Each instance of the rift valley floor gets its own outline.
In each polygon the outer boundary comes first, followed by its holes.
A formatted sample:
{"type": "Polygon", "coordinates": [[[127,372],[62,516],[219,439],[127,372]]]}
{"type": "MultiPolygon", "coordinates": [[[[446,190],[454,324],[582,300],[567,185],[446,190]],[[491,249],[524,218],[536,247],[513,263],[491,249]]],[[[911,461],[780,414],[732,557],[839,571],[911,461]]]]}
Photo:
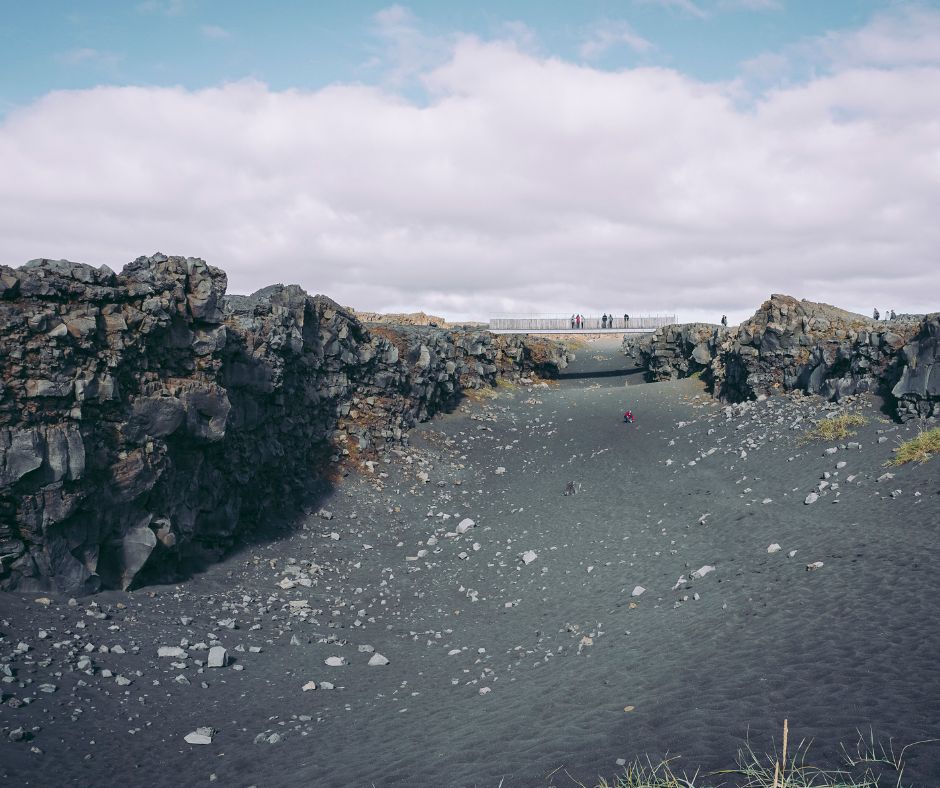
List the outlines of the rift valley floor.
{"type": "MultiPolygon", "coordinates": [[[[342,479],[309,515],[277,537],[247,546],[184,583],[76,599],[40,594],[0,596],[0,782],[10,785],[287,786],[561,786],[613,778],[624,759],[674,757],[674,770],[700,773],[698,785],[734,784],[734,777],[707,773],[732,766],[745,743],[759,753],[779,748],[783,719],[789,720],[791,743],[811,739],[810,762],[846,769],[844,748],[857,755],[859,733],[887,747],[940,738],[940,621],[934,577],[940,510],[940,461],[888,469],[893,448],[917,429],[888,420],[874,398],[845,405],[869,419],[856,436],[834,443],[801,441],[806,429],[834,407],[818,399],[778,397],[728,408],[713,400],[696,380],[646,385],[612,345],[599,342],[579,349],[579,359],[557,383],[508,386],[474,397],[411,433],[411,444],[342,479]],[[207,666],[214,646],[226,649],[223,667],[207,666]],[[184,739],[199,728],[212,742],[192,745],[184,739]],[[633,426],[621,420],[627,407],[637,415],[633,426]]],[[[904,785],[940,786],[940,742],[925,742],[905,750],[904,785]]]]}

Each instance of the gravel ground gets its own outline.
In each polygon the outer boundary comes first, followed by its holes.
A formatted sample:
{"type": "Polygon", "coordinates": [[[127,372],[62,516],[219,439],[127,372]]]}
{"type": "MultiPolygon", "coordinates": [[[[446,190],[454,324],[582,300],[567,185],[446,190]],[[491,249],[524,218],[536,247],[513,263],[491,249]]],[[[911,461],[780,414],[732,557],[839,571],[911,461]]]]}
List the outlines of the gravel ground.
{"type": "MultiPolygon", "coordinates": [[[[679,770],[728,768],[746,739],[760,752],[773,748],[787,717],[793,739],[813,739],[812,762],[840,768],[840,742],[854,752],[859,731],[896,746],[940,736],[940,631],[930,574],[940,512],[940,461],[888,471],[883,464],[910,430],[884,419],[875,399],[850,402],[870,422],[841,443],[800,442],[806,428],[831,410],[819,399],[778,397],[728,409],[710,399],[696,380],[646,385],[608,340],[579,349],[579,359],[557,384],[500,388],[493,397],[473,399],[413,433],[410,447],[339,481],[299,524],[271,523],[271,533],[183,584],[71,600],[50,595],[0,596],[0,776],[9,785],[505,786],[566,785],[616,774],[619,759],[677,754],[679,770]],[[638,416],[634,426],[621,421],[627,406],[638,416]]],[[[908,749],[904,784],[940,786],[940,743],[908,749]]]]}

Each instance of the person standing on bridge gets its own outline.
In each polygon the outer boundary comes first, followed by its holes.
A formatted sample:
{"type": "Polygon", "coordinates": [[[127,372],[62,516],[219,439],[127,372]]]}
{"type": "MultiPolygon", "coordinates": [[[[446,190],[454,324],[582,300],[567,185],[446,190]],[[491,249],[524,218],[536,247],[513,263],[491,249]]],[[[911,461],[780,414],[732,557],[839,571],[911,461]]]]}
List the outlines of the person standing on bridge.
{"type": "Polygon", "coordinates": [[[572,314],[570,320],[570,325],[573,330],[575,327],[575,318],[574,314],[572,314]]]}
{"type": "Polygon", "coordinates": [[[607,315],[605,312],[602,316],[602,328],[605,329],[607,328],[607,315]]]}
{"type": "Polygon", "coordinates": [[[581,318],[579,313],[575,317],[575,325],[577,329],[581,329],[581,318]]]}
{"type": "Polygon", "coordinates": [[[629,319],[629,315],[626,313],[624,313],[624,328],[627,328],[628,326],[629,319]]]}

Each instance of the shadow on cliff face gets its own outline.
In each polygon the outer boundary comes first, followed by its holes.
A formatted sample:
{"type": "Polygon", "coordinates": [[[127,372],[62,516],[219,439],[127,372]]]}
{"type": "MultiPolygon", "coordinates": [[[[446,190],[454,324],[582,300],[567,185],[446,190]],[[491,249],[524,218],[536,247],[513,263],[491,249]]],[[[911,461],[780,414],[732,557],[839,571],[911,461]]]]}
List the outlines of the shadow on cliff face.
{"type": "Polygon", "coordinates": [[[619,377],[640,378],[630,382],[637,383],[645,382],[645,369],[638,367],[625,367],[613,369],[575,372],[561,373],[554,377],[558,380],[565,380],[603,378],[619,377]]]}
{"type": "Polygon", "coordinates": [[[496,337],[485,331],[389,326],[371,333],[354,315],[324,296],[310,296],[297,285],[273,285],[250,296],[225,296],[226,274],[198,259],[157,255],[136,259],[120,273],[65,261],[36,260],[17,270],[0,266],[0,538],[0,589],[86,593],[105,587],[128,588],[155,580],[178,579],[249,540],[264,540],[292,525],[330,491],[334,470],[402,443],[410,427],[458,404],[463,390],[494,385],[498,378],[563,368],[569,354],[555,342],[496,337]]]}

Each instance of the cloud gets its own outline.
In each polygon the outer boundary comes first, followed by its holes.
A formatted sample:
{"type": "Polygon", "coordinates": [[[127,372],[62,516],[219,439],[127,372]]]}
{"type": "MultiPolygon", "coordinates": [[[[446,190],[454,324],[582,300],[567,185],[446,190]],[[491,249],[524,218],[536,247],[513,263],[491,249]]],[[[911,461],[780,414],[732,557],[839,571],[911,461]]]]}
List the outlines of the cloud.
{"type": "Polygon", "coordinates": [[[579,52],[582,57],[589,60],[599,58],[612,48],[621,45],[626,45],[635,52],[640,53],[647,52],[655,48],[652,43],[635,32],[631,26],[626,21],[608,21],[595,27],[585,39],[579,48],[579,52]]]}
{"type": "Polygon", "coordinates": [[[653,5],[662,7],[666,9],[683,15],[702,19],[708,16],[705,10],[691,0],[636,0],[634,1],[644,5],[653,5]]]}
{"type": "Polygon", "coordinates": [[[122,59],[121,55],[111,52],[98,50],[93,48],[78,48],[57,54],[55,58],[61,64],[72,66],[87,65],[110,69],[114,68],[122,59]]]}
{"type": "Polygon", "coordinates": [[[923,66],[940,67],[940,13],[914,5],[902,5],[892,11],[878,14],[863,28],[832,31],[798,41],[777,52],[765,52],[741,64],[739,76],[733,87],[745,101],[775,85],[791,84],[813,78],[816,74],[863,68],[890,69],[923,66]]]}
{"type": "MultiPolygon", "coordinates": [[[[466,38],[453,41],[444,62],[419,72],[430,97],[417,103],[388,88],[338,84],[318,91],[276,91],[254,81],[205,89],[113,87],[57,92],[9,114],[0,124],[0,262],[16,265],[36,256],[65,257],[118,268],[138,255],[155,251],[201,256],[229,272],[232,291],[246,292],[274,281],[294,282],[362,309],[418,309],[453,317],[483,318],[498,312],[676,311],[685,319],[748,315],[774,291],[868,312],[874,307],[916,311],[939,308],[940,188],[940,65],[887,61],[885,53],[905,48],[879,45],[881,65],[847,65],[763,94],[741,109],[726,85],[700,82],[665,68],[641,68],[612,72],[521,51],[513,43],[466,38]]],[[[865,40],[896,30],[877,21],[865,40]]]]}
{"type": "Polygon", "coordinates": [[[230,32],[222,27],[214,25],[203,25],[201,28],[201,32],[204,37],[211,39],[225,39],[230,37],[230,32]]]}
{"type": "Polygon", "coordinates": [[[815,49],[819,56],[827,59],[838,67],[867,66],[892,67],[918,65],[940,65],[940,13],[916,6],[906,6],[894,12],[881,14],[875,17],[871,23],[860,29],[833,32],[809,42],[808,48],[815,49]]]}
{"type": "Polygon", "coordinates": [[[409,9],[399,5],[393,5],[377,12],[373,17],[373,31],[377,44],[372,49],[372,54],[365,67],[380,70],[386,84],[395,87],[401,87],[445,60],[451,52],[451,42],[446,38],[435,37],[424,33],[420,28],[419,21],[409,9]]]}
{"type": "Polygon", "coordinates": [[[784,9],[781,0],[719,0],[718,7],[722,10],[741,10],[762,11],[771,10],[776,11],[784,9]]]}
{"type": "Polygon", "coordinates": [[[155,13],[170,16],[179,16],[185,13],[190,0],[145,0],[136,6],[138,13],[155,13]]]}

